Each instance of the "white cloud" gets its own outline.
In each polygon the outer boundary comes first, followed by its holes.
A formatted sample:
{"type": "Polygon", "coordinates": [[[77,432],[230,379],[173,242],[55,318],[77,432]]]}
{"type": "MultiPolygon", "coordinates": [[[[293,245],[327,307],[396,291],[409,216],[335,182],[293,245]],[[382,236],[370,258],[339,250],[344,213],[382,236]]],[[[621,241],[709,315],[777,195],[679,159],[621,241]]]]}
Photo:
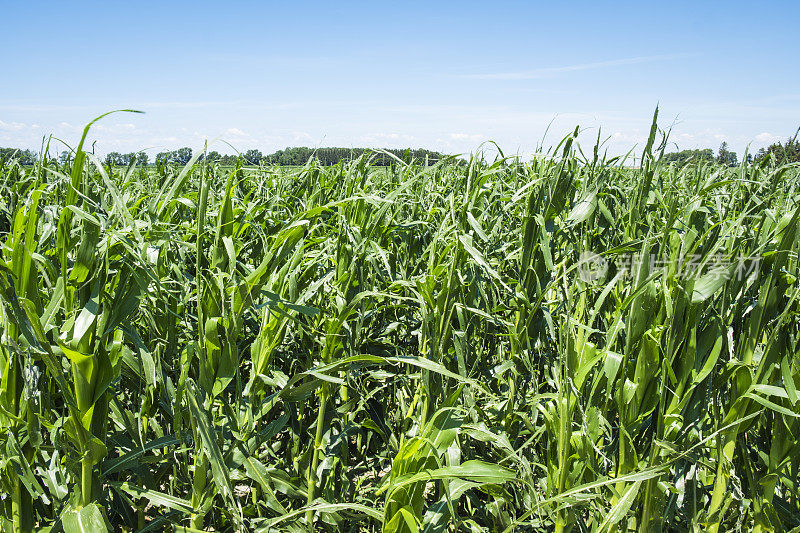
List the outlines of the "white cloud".
{"type": "MultiPolygon", "coordinates": [[[[577,101],[566,104],[540,102],[435,100],[416,102],[414,98],[400,99],[390,104],[379,100],[312,102],[299,111],[291,101],[269,103],[257,102],[224,106],[208,113],[196,113],[183,109],[164,110],[154,109],[148,115],[114,115],[92,126],[88,140],[96,143],[96,153],[127,152],[145,149],[157,152],[187,146],[199,151],[207,138],[210,149],[228,153],[255,148],[267,153],[290,146],[336,146],[353,147],[426,148],[447,153],[466,153],[490,147],[487,142],[496,141],[505,154],[519,152],[524,158],[533,153],[540,144],[547,150],[581,124],[580,145],[588,152],[596,141],[598,129],[610,155],[624,154],[633,148],[638,154],[646,142],[652,112],[642,104],[620,107],[608,106],[593,110],[577,101]],[[547,111],[551,107],[562,107],[562,112],[547,111]]],[[[669,149],[717,148],[723,139],[740,155],[749,144],[751,152],[794,133],[794,127],[786,128],[784,122],[797,120],[799,110],[747,108],[743,118],[735,113],[736,107],[731,103],[712,112],[698,104],[692,107],[662,104],[660,125],[671,128],[669,149]],[[669,121],[680,112],[680,122],[669,121]]],[[[96,115],[96,110],[69,113],[55,112],[4,112],[0,102],[0,146],[40,149],[43,136],[51,135],[74,146],[80,137],[84,124],[96,115]]],[[[547,73],[608,67],[633,61],[656,60],[647,58],[631,58],[622,60],[544,69],[547,73]]]]}
{"type": "Polygon", "coordinates": [[[314,142],[314,138],[309,133],[301,131],[296,131],[291,133],[291,138],[294,142],[298,142],[309,141],[314,142]]]}
{"type": "Polygon", "coordinates": [[[5,122],[0,119],[0,130],[11,131],[19,131],[27,128],[26,124],[18,122],[5,122]]]}
{"type": "Polygon", "coordinates": [[[482,140],[485,136],[478,134],[456,133],[451,133],[449,136],[451,139],[459,141],[469,141],[478,142],[482,140]]]}
{"type": "Polygon", "coordinates": [[[782,137],[767,132],[763,132],[755,136],[754,140],[759,143],[767,145],[780,141],[782,137]]]}

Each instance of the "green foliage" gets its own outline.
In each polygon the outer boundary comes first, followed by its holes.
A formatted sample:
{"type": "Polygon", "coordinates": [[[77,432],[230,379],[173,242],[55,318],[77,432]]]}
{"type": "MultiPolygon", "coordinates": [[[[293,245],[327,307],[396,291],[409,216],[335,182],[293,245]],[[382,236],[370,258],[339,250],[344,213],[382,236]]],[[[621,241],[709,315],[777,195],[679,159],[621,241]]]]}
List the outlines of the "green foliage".
{"type": "Polygon", "coordinates": [[[264,158],[263,154],[259,150],[255,149],[251,149],[246,152],[243,156],[244,161],[248,164],[253,165],[259,165],[264,158]]]}
{"type": "Polygon", "coordinates": [[[5,162],[13,159],[22,165],[33,165],[37,159],[37,155],[36,152],[29,150],[25,150],[13,148],[0,148],[0,161],[5,162]]]}
{"type": "Polygon", "coordinates": [[[738,161],[737,154],[729,149],[727,142],[722,142],[719,148],[716,160],[719,164],[730,167],[736,166],[738,161]]]}
{"type": "MultiPolygon", "coordinates": [[[[420,163],[434,164],[447,157],[440,153],[422,149],[407,150],[397,149],[373,150],[362,148],[328,148],[324,147],[318,148],[294,147],[278,151],[263,158],[266,163],[274,165],[293,166],[301,166],[314,159],[324,166],[334,165],[343,162],[348,162],[356,160],[368,154],[371,166],[390,166],[399,160],[408,162],[412,159],[420,163]]],[[[246,160],[251,160],[245,155],[246,160]]]]}
{"type": "MultiPolygon", "coordinates": [[[[144,152],[135,152],[126,154],[122,154],[117,152],[110,152],[106,157],[104,161],[107,166],[128,166],[132,164],[135,164],[139,166],[146,166],[148,163],[148,155],[144,152]]],[[[66,162],[69,157],[63,157],[62,161],[66,162]]]]}
{"type": "MultiPolygon", "coordinates": [[[[240,155],[223,155],[216,151],[211,151],[201,155],[201,159],[227,166],[234,166],[239,162],[246,165],[257,166],[261,164],[287,166],[303,166],[313,159],[325,166],[335,165],[341,162],[351,162],[365,155],[370,156],[370,166],[389,166],[400,161],[409,162],[413,160],[431,165],[446,158],[443,154],[422,149],[408,150],[395,149],[375,150],[363,148],[313,148],[300,147],[296,148],[287,148],[265,156],[258,149],[251,149],[240,155]]],[[[127,166],[133,163],[143,167],[148,164],[147,155],[143,152],[124,154],[110,152],[103,161],[109,166],[127,166]]],[[[192,148],[185,147],[177,150],[157,153],[155,160],[155,165],[186,165],[192,156],[192,148]]],[[[1,149],[0,156],[5,155],[9,158],[14,154],[26,165],[33,164],[37,154],[27,151],[18,153],[9,149],[1,149]]],[[[62,162],[69,161],[69,152],[65,152],[61,158],[62,162]]]]}
{"type": "Polygon", "coordinates": [[[763,148],[759,150],[756,156],[756,161],[761,161],[765,159],[772,159],[776,165],[782,165],[800,162],[800,141],[795,133],[795,136],[786,140],[785,143],[773,143],[765,149],[763,148]]]}
{"type": "Polygon", "coordinates": [[[69,157],[26,165],[8,158],[0,166],[0,525],[2,531],[309,531],[792,531],[800,526],[800,284],[800,203],[797,165],[670,165],[661,157],[666,143],[655,122],[638,169],[619,159],[584,158],[576,145],[577,129],[552,151],[525,162],[512,158],[426,161],[412,153],[384,154],[392,163],[379,169],[376,153],[349,154],[333,166],[309,156],[295,169],[260,160],[259,166],[229,166],[212,152],[182,153],[183,166],[106,165],[83,150],[86,135],[69,157]]]}
{"type": "Polygon", "coordinates": [[[688,163],[694,163],[698,164],[707,163],[713,163],[715,159],[713,152],[709,147],[708,149],[686,150],[665,154],[663,161],[666,163],[675,163],[681,166],[688,163]]]}
{"type": "Polygon", "coordinates": [[[160,165],[173,164],[183,166],[187,164],[192,158],[192,149],[188,147],[184,147],[177,150],[166,152],[161,152],[156,155],[155,160],[155,165],[160,165]]]}

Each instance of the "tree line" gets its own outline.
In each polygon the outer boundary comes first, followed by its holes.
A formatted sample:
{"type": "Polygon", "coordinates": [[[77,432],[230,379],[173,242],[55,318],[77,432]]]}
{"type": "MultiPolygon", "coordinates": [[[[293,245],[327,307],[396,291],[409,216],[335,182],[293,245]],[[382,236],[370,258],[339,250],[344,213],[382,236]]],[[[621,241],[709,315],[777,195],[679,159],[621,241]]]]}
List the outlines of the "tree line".
{"type": "Polygon", "coordinates": [[[769,157],[774,158],[778,165],[791,162],[800,162],[800,142],[797,135],[800,134],[799,128],[794,137],[790,138],[784,143],[775,143],[765,148],[759,149],[756,156],[756,160],[760,160],[769,157]]]}
{"type": "MultiPolygon", "coordinates": [[[[664,154],[664,160],[669,163],[675,163],[680,166],[690,163],[711,163],[715,162],[727,166],[735,166],[739,163],[737,153],[729,149],[727,142],[722,142],[715,157],[712,148],[687,150],[664,154]]],[[[752,162],[752,156],[748,153],[748,162],[752,162]]]]}
{"type": "Polygon", "coordinates": [[[133,163],[135,163],[140,166],[146,166],[149,161],[148,155],[144,152],[135,152],[124,154],[117,152],[112,152],[106,155],[105,162],[107,166],[127,166],[133,163]]]}
{"type": "MultiPolygon", "coordinates": [[[[739,163],[737,153],[729,149],[727,142],[722,142],[715,156],[711,148],[702,149],[686,150],[665,154],[664,160],[671,163],[675,163],[680,166],[691,162],[698,163],[717,163],[728,166],[735,166],[739,163]]],[[[794,162],[800,162],[800,140],[798,140],[799,129],[795,135],[784,142],[776,142],[765,148],[759,149],[755,155],[747,153],[746,158],[747,163],[758,162],[771,157],[777,165],[794,162]]]]}
{"type": "MultiPolygon", "coordinates": [[[[233,165],[241,160],[243,164],[257,166],[263,164],[285,166],[304,166],[311,158],[315,159],[323,166],[335,165],[343,161],[350,161],[358,158],[367,153],[372,153],[371,164],[375,166],[389,166],[397,158],[404,161],[427,161],[432,165],[446,156],[438,152],[422,149],[386,149],[379,152],[366,148],[323,148],[292,147],[264,155],[259,149],[251,149],[241,154],[234,155],[222,154],[216,151],[211,151],[204,155],[206,159],[224,165],[233,165]]],[[[192,148],[185,147],[174,151],[159,153],[156,157],[156,164],[186,164],[192,157],[192,148]]],[[[201,154],[200,160],[204,158],[201,154]]]]}
{"type": "MultiPolygon", "coordinates": [[[[303,166],[313,157],[323,166],[334,165],[342,161],[350,161],[358,158],[365,154],[371,154],[371,164],[375,166],[388,166],[398,159],[405,161],[426,161],[431,165],[448,156],[439,152],[423,149],[384,149],[379,151],[367,148],[324,148],[290,147],[265,155],[260,150],[252,149],[240,154],[222,154],[217,151],[211,151],[204,155],[208,160],[224,165],[236,165],[240,160],[243,164],[257,166],[261,164],[287,166],[303,166]]],[[[126,166],[134,163],[141,167],[151,163],[146,152],[133,152],[129,153],[109,152],[102,162],[111,167],[126,166]]],[[[188,147],[183,147],[176,150],[159,152],[153,162],[156,166],[169,164],[186,165],[191,159],[194,151],[188,147]]],[[[13,148],[0,148],[0,161],[15,159],[22,165],[32,165],[39,159],[38,152],[13,148]]],[[[68,164],[71,160],[71,151],[62,151],[57,158],[59,162],[68,164]]],[[[203,160],[202,154],[198,159],[203,160]]]]}
{"type": "Polygon", "coordinates": [[[0,148],[0,162],[9,161],[7,160],[16,159],[21,165],[33,165],[37,159],[37,153],[31,150],[23,150],[15,148],[0,148]]]}
{"type": "MultiPolygon", "coordinates": [[[[405,161],[428,161],[429,164],[433,164],[446,157],[444,154],[426,149],[386,149],[379,151],[366,148],[353,148],[329,147],[323,148],[291,147],[265,155],[258,150],[252,149],[242,154],[243,160],[248,164],[256,165],[263,164],[289,166],[300,166],[305,164],[314,157],[322,166],[334,165],[342,161],[350,161],[358,158],[365,154],[371,154],[371,164],[375,166],[389,166],[398,159],[405,161]]],[[[211,151],[208,155],[209,159],[221,160],[226,157],[211,151]]]]}
{"type": "MultiPolygon", "coordinates": [[[[364,148],[324,148],[290,147],[265,155],[260,150],[252,149],[240,154],[232,155],[211,151],[205,156],[209,160],[224,165],[235,165],[240,161],[246,165],[258,165],[262,164],[286,166],[301,166],[306,164],[312,157],[324,166],[334,165],[342,161],[351,161],[367,153],[372,153],[372,166],[390,166],[396,158],[406,161],[427,161],[432,165],[446,156],[438,152],[422,149],[387,149],[380,151],[364,148]]],[[[739,163],[737,153],[729,149],[727,142],[722,142],[715,156],[712,148],[684,150],[665,154],[664,161],[681,166],[691,162],[696,163],[716,163],[728,166],[735,166],[739,163]]],[[[794,137],[787,139],[784,143],[776,142],[765,148],[759,149],[755,156],[747,154],[746,159],[747,163],[760,161],[767,157],[773,158],[778,165],[791,162],[800,162],[800,140],[797,131],[794,137]]],[[[124,154],[117,152],[110,152],[104,159],[105,164],[111,166],[127,166],[135,162],[138,166],[145,166],[150,163],[148,155],[143,152],[133,152],[124,154]]],[[[171,151],[157,153],[154,163],[158,165],[174,164],[183,166],[191,160],[193,152],[188,146],[171,151]]],[[[21,165],[33,165],[40,156],[36,151],[13,148],[0,148],[0,162],[16,159],[21,165]]],[[[57,158],[62,163],[68,163],[71,159],[71,151],[62,151],[57,158]]]]}

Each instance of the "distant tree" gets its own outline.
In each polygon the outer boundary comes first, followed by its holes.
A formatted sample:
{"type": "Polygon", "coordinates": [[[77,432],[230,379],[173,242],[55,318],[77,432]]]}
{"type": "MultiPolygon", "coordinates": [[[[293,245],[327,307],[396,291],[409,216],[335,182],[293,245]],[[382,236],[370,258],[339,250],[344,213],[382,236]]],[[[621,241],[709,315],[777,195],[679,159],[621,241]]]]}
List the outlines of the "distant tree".
{"type": "Polygon", "coordinates": [[[32,165],[36,162],[37,158],[36,152],[29,150],[23,150],[15,148],[0,148],[0,161],[8,161],[15,160],[22,165],[32,165]]]}
{"type": "MultiPolygon", "coordinates": [[[[205,159],[227,166],[235,165],[240,159],[245,164],[257,165],[261,163],[289,166],[302,166],[313,158],[321,165],[327,166],[355,160],[367,154],[373,166],[389,166],[396,163],[397,159],[432,165],[444,158],[444,154],[422,149],[387,149],[380,152],[365,148],[347,148],[335,147],[325,148],[289,147],[265,156],[259,149],[251,149],[240,155],[221,154],[216,151],[207,152],[205,159]]],[[[114,167],[131,165],[146,166],[149,162],[149,156],[144,152],[132,152],[124,154],[117,152],[109,152],[104,159],[105,164],[114,167]]],[[[154,164],[159,165],[173,164],[178,165],[186,165],[192,159],[192,148],[184,147],[177,150],[156,153],[154,164]]],[[[15,159],[24,165],[31,165],[36,161],[37,155],[34,151],[9,148],[0,148],[0,160],[15,159]]],[[[681,162],[692,154],[702,160],[713,157],[709,149],[679,152],[681,162]]],[[[63,163],[68,162],[72,156],[71,152],[63,151],[57,158],[63,163]]],[[[666,154],[668,159],[676,154],[666,154]]]]}
{"type": "Polygon", "coordinates": [[[690,162],[698,163],[709,162],[714,162],[715,158],[712,149],[708,148],[707,149],[687,150],[665,154],[664,160],[669,163],[675,163],[681,166],[690,162]]]}
{"type": "Polygon", "coordinates": [[[123,165],[124,163],[123,155],[117,152],[110,152],[105,159],[105,164],[110,167],[123,165]]]}
{"type": "Polygon", "coordinates": [[[220,153],[216,151],[211,151],[206,154],[205,159],[212,162],[218,162],[222,157],[220,153]]]}
{"type": "MultiPolygon", "coordinates": [[[[372,166],[388,166],[396,162],[394,158],[384,153],[373,154],[372,150],[364,148],[342,148],[338,147],[324,148],[291,147],[283,150],[279,150],[264,157],[263,160],[269,164],[289,166],[298,166],[306,164],[312,158],[316,159],[322,166],[334,165],[342,162],[354,160],[369,152],[372,166]]],[[[386,151],[402,160],[413,160],[431,165],[446,157],[440,153],[422,149],[387,149],[386,151]]]]}
{"type": "Polygon", "coordinates": [[[219,161],[220,164],[226,166],[231,166],[236,165],[240,158],[240,155],[225,154],[220,156],[219,161]]]}
{"type": "Polygon", "coordinates": [[[185,165],[191,160],[192,156],[192,149],[188,147],[184,147],[179,149],[172,153],[172,162],[181,165],[185,165]]]}
{"type": "Polygon", "coordinates": [[[113,152],[107,156],[107,163],[110,156],[113,160],[113,165],[120,166],[128,166],[132,164],[135,164],[139,166],[146,166],[149,160],[147,154],[143,152],[133,152],[125,154],[120,154],[113,152]]]}
{"type": "Polygon", "coordinates": [[[58,161],[63,165],[69,164],[71,162],[72,158],[72,152],[68,150],[65,150],[60,153],[58,157],[58,161]]]}
{"type": "Polygon", "coordinates": [[[259,165],[263,158],[263,154],[259,150],[255,149],[247,150],[244,155],[244,159],[247,164],[255,165],[259,165]]]}
{"type": "Polygon", "coordinates": [[[184,147],[177,150],[169,152],[161,152],[156,155],[155,161],[157,165],[172,164],[181,165],[185,165],[192,159],[192,149],[188,147],[184,147]]]}
{"type": "Polygon", "coordinates": [[[759,150],[755,158],[756,161],[760,161],[767,157],[774,158],[775,162],[779,165],[796,162],[800,162],[800,140],[798,140],[799,129],[795,136],[789,139],[784,143],[777,142],[769,146],[765,149],[763,148],[759,150]]]}
{"type": "Polygon", "coordinates": [[[728,166],[737,166],[738,158],[736,153],[730,150],[729,150],[727,142],[723,141],[719,148],[717,159],[717,163],[728,166]]]}

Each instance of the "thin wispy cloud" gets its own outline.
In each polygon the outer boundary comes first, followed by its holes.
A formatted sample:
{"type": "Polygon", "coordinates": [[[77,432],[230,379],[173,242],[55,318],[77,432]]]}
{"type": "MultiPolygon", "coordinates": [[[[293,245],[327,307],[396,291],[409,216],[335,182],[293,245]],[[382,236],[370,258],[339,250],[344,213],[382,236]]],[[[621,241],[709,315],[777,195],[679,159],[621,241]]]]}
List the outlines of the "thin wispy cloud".
{"type": "Polygon", "coordinates": [[[472,79],[503,80],[522,80],[550,78],[561,74],[579,71],[604,69],[608,68],[674,59],[686,56],[680,55],[658,55],[654,56],[647,56],[627,58],[555,67],[548,67],[530,70],[509,72],[474,74],[465,75],[464,77],[472,79]]]}

